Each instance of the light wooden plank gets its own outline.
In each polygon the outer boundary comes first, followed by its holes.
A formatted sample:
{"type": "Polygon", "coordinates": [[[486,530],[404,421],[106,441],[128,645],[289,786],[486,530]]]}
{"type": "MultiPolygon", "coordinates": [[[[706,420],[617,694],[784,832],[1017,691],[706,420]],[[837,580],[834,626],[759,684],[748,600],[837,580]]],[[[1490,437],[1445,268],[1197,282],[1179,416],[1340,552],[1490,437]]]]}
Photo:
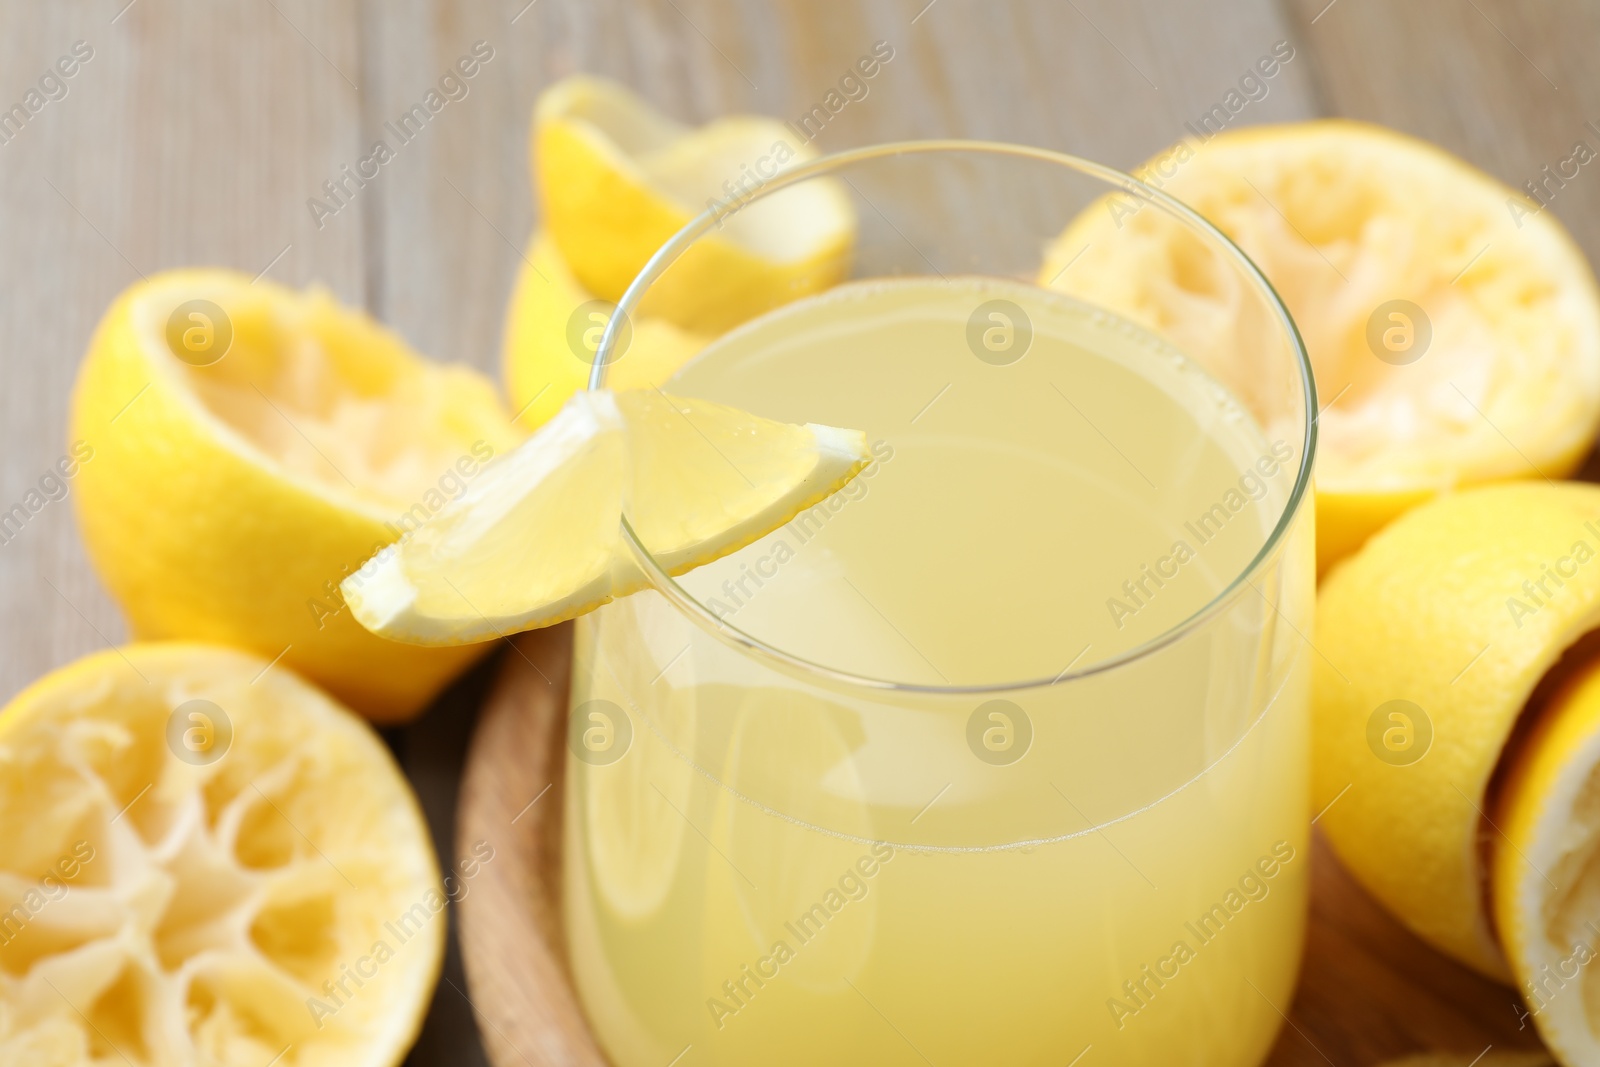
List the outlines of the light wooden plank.
{"type": "MultiPolygon", "coordinates": [[[[0,505],[8,509],[64,451],[70,386],[94,325],[115,294],[143,275],[179,265],[218,264],[298,283],[320,278],[344,299],[362,300],[362,229],[316,232],[304,203],[339,162],[352,157],[357,129],[355,78],[360,72],[355,1],[284,0],[238,5],[194,5],[162,0],[79,3],[7,5],[0,15],[0,95],[9,107],[79,39],[94,50],[61,100],[45,105],[0,152],[0,287],[0,350],[5,384],[0,399],[0,505]]],[[[0,553],[0,693],[11,694],[50,668],[124,637],[120,617],[90,570],[79,543],[69,502],[45,506],[0,553]]]]}

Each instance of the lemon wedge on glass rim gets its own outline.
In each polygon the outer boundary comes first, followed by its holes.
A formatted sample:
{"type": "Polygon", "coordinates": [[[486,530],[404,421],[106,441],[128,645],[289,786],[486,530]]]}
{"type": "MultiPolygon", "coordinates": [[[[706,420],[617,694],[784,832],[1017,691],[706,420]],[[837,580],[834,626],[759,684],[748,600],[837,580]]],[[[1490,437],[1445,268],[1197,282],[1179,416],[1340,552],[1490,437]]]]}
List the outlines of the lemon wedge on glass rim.
{"type": "MultiPolygon", "coordinates": [[[[817,156],[815,150],[778,119],[751,115],[729,115],[696,129],[674,122],[614,81],[576,75],[548,88],[536,104],[531,148],[535,189],[551,236],[578,282],[601,299],[616,302],[658,249],[708,207],[741,205],[784,169],[817,156]]],[[[636,311],[640,317],[659,315],[689,330],[715,334],[788,301],[829,288],[844,276],[853,248],[857,218],[848,195],[837,180],[817,177],[749,203],[692,247],[653,286],[636,311]]]]}
{"type": "MultiPolygon", "coordinates": [[[[1237,129],[1168,148],[1134,173],[1204,215],[1251,257],[1283,298],[1307,346],[1322,403],[1316,476],[1319,572],[1348,554],[1395,515],[1445,490],[1493,480],[1564,477],[1582,462],[1600,425],[1600,293],[1582,252],[1553,214],[1440,148],[1381,127],[1342,119],[1237,129]]],[[[1167,338],[1205,367],[1225,367],[1251,348],[1215,325],[1230,320],[1238,332],[1265,326],[1238,312],[1241,296],[1228,270],[1182,225],[1129,192],[1094,202],[1071,223],[1049,250],[1040,282],[1119,311],[1167,338]]]]}
{"type": "Polygon", "coordinates": [[[621,532],[624,513],[641,543],[668,574],[680,574],[756,541],[850,481],[871,459],[864,432],[814,424],[794,425],[767,420],[720,404],[648,390],[581,392],[516,451],[490,465],[459,499],[347,578],[341,589],[358,622],[383,637],[421,645],[448,645],[482,640],[567,620],[648,584],[621,532]]]}

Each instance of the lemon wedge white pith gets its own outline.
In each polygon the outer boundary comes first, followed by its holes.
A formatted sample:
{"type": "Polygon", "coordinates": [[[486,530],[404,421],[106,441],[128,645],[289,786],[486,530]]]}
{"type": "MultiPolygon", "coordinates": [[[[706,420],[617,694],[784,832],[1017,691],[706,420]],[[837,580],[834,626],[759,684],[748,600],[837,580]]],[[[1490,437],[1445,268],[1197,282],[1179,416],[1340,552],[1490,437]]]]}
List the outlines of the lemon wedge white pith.
{"type": "Polygon", "coordinates": [[[384,637],[416,644],[451,644],[500,636],[572,618],[646,584],[621,536],[619,520],[625,513],[642,543],[668,573],[678,574],[739,549],[776,528],[853,478],[871,459],[864,433],[827,426],[778,423],[710,402],[641,390],[579,393],[523,446],[488,469],[458,501],[362,567],[341,588],[358,622],[384,637]]]}

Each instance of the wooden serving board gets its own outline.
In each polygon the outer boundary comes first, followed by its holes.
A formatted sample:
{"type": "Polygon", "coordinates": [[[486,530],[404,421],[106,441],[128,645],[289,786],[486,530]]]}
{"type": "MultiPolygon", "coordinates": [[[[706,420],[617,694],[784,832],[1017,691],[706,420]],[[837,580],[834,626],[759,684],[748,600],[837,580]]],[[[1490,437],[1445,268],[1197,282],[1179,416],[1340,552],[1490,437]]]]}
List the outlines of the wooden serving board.
{"type": "MultiPolygon", "coordinates": [[[[561,804],[565,718],[572,636],[569,624],[519,637],[506,656],[473,738],[461,787],[456,839],[465,860],[479,841],[492,843],[496,856],[477,870],[470,893],[460,901],[460,933],[471,1000],[494,1067],[607,1067],[570,988],[559,922],[561,804]]],[[[1271,1067],[1363,1067],[1425,1051],[1453,1054],[1461,1067],[1488,1051],[1477,1067],[1498,1063],[1502,1052],[1539,1049],[1531,1024],[1522,1026],[1517,995],[1436,954],[1383,912],[1346,874],[1320,838],[1315,842],[1311,925],[1298,992],[1268,1063],[1271,1067]]]]}

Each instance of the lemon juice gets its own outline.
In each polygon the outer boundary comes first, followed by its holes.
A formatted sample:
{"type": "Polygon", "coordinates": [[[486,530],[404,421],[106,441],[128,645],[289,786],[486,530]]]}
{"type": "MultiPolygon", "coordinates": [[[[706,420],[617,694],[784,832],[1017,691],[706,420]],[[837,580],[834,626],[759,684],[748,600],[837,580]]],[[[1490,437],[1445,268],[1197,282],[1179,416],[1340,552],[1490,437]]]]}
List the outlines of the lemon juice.
{"type": "Polygon", "coordinates": [[[1304,443],[1149,332],[1067,297],[1000,279],[903,277],[851,283],[769,313],[713,343],[666,388],[777,419],[865,429],[875,460],[853,483],[754,544],[665,586],[617,601],[579,620],[566,786],[564,918],[576,988],[604,1050],[617,1065],[1258,1064],[1291,1002],[1307,894],[1306,656],[1313,569],[1309,515],[1271,538],[1290,501],[1304,443]]]}

